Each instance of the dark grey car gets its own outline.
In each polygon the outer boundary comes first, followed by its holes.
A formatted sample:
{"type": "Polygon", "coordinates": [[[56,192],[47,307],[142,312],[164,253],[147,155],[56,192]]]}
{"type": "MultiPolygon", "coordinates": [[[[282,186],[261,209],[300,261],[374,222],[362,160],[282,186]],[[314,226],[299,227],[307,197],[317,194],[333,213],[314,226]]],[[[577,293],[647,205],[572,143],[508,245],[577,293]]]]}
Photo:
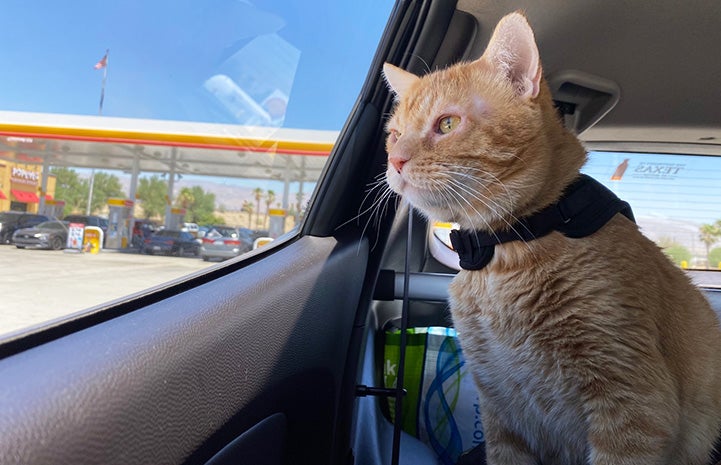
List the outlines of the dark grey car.
{"type": "Polygon", "coordinates": [[[50,217],[44,215],[22,212],[9,211],[0,213],[0,244],[8,244],[12,242],[13,234],[19,229],[31,227],[43,222],[50,220],[50,217]]]}
{"type": "Polygon", "coordinates": [[[58,250],[64,248],[67,242],[68,232],[68,223],[63,221],[55,220],[49,220],[41,223],[33,227],[29,228],[20,229],[15,232],[12,239],[17,248],[29,248],[58,250]]]}
{"type": "Polygon", "coordinates": [[[199,245],[191,234],[186,231],[164,229],[155,233],[151,236],[145,239],[140,251],[146,254],[161,254],[183,256],[190,252],[193,255],[198,255],[199,251],[199,245]]]}

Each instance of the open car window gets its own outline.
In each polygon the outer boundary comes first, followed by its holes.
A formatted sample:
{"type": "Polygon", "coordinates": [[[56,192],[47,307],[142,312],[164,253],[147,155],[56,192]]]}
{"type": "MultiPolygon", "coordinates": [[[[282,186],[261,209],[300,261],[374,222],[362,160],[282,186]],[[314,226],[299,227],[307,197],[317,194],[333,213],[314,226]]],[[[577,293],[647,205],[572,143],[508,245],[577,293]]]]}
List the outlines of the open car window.
{"type": "Polygon", "coordinates": [[[2,6],[7,23],[0,31],[0,50],[7,72],[0,74],[0,211],[44,214],[30,225],[49,219],[69,220],[69,233],[62,247],[42,250],[14,246],[14,220],[0,221],[0,262],[15,263],[13,280],[0,283],[4,303],[0,323],[0,337],[71,314],[122,300],[155,287],[224,264],[202,260],[202,231],[215,224],[220,235],[238,238],[238,227],[248,231],[246,248],[222,260],[235,260],[284,236],[295,234],[305,217],[314,190],[339,133],[356,100],[393,4],[389,1],[349,4],[320,13],[298,0],[184,2],[134,0],[115,5],[82,0],[71,4],[10,2],[2,6]],[[145,247],[152,229],[182,230],[187,222],[198,226],[187,232],[199,242],[199,247],[174,258],[145,247]],[[29,292],[40,283],[47,289],[41,295],[29,292]],[[19,18],[32,18],[33,34],[27,34],[27,23],[19,18]]]}

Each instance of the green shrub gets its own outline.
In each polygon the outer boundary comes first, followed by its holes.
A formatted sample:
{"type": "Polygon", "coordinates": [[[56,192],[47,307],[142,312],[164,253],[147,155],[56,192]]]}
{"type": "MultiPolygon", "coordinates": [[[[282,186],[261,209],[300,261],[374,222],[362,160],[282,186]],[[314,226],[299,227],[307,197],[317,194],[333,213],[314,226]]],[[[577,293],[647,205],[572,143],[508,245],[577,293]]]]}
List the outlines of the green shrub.
{"type": "Polygon", "coordinates": [[[692,256],[691,252],[685,247],[679,244],[672,244],[663,248],[664,253],[670,258],[672,262],[678,266],[682,266],[682,262],[686,262],[686,267],[690,263],[692,256]]]}
{"type": "Polygon", "coordinates": [[[721,269],[721,247],[716,247],[718,248],[711,249],[708,256],[709,260],[709,268],[714,269],[721,269]]]}

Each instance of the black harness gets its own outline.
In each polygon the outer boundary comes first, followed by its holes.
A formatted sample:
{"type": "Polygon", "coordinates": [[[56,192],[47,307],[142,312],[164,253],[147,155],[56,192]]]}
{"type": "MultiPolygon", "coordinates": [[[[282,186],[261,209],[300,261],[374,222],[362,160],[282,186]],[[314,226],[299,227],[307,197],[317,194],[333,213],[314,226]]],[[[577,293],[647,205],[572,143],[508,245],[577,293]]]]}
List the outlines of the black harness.
{"type": "Polygon", "coordinates": [[[571,238],[579,238],[591,235],[602,227],[619,212],[635,223],[630,205],[617,197],[614,193],[593,178],[582,174],[576,181],[567,187],[559,201],[527,217],[521,219],[506,230],[491,232],[476,230],[454,230],[449,234],[454,249],[459,255],[461,268],[468,270],[479,270],[485,267],[493,257],[495,245],[518,240],[529,241],[542,237],[554,231],[558,231],[571,238]]]}

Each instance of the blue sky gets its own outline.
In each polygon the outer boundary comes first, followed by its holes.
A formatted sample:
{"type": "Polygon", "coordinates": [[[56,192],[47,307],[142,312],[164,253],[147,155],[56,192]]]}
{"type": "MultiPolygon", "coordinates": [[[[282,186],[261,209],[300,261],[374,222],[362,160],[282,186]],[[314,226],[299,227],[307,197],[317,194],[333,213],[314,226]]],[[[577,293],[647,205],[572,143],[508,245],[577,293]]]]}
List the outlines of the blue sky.
{"type": "MultiPolygon", "coordinates": [[[[5,0],[3,4],[3,25],[0,29],[0,110],[97,115],[102,73],[92,67],[110,49],[108,75],[103,115],[112,116],[244,124],[246,115],[209,90],[208,80],[215,76],[215,83],[225,79],[260,104],[272,94],[288,100],[283,125],[287,127],[337,130],[341,128],[356,98],[393,3],[389,0],[347,1],[261,0],[130,0],[121,2],[80,0],[70,2],[5,0]]],[[[276,119],[270,125],[282,124],[276,119]]]]}

